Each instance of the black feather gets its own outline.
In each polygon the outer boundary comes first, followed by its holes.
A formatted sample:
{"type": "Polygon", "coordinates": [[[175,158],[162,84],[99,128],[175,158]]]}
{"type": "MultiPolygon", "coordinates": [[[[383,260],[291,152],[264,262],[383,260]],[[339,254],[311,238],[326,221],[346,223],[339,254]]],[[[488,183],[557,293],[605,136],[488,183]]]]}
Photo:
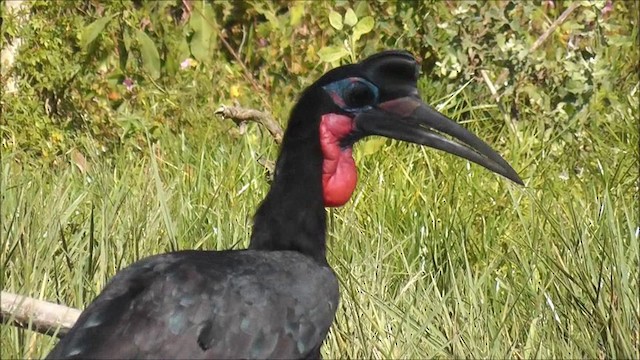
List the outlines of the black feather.
{"type": "Polygon", "coordinates": [[[71,331],[62,339],[48,358],[281,358],[305,358],[314,351],[324,339],[332,322],[339,299],[337,280],[332,270],[299,253],[290,251],[269,252],[246,250],[215,252],[185,251],[150,257],[136,263],[116,275],[100,295],[83,313],[71,331]]]}

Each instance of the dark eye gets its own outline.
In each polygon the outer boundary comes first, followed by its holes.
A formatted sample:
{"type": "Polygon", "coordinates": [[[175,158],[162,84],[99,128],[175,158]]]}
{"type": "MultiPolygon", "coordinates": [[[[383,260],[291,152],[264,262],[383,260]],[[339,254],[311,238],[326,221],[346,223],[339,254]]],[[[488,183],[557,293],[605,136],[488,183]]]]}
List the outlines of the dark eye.
{"type": "Polygon", "coordinates": [[[354,109],[361,108],[371,105],[373,105],[376,100],[376,96],[374,92],[369,85],[359,81],[354,81],[348,85],[345,91],[344,95],[345,105],[350,108],[354,109]]]}

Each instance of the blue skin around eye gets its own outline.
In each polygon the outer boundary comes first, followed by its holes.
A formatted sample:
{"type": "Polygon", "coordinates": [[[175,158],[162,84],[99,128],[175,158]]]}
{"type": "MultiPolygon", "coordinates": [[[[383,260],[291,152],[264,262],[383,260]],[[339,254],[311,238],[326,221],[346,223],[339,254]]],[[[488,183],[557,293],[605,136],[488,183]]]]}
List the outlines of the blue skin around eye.
{"type": "Polygon", "coordinates": [[[355,108],[347,107],[344,98],[345,92],[353,82],[358,82],[364,84],[374,93],[374,103],[377,103],[379,95],[379,90],[374,84],[362,78],[352,77],[333,82],[327,85],[323,86],[323,88],[331,97],[338,106],[345,111],[353,113],[359,113],[371,109],[371,105],[363,106],[365,107],[355,108]]]}

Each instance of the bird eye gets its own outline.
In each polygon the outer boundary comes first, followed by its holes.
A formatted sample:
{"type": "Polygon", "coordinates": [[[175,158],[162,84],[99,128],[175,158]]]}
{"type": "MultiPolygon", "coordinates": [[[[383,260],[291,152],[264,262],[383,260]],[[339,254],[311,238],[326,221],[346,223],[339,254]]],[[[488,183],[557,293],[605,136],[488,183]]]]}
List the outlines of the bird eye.
{"type": "Polygon", "coordinates": [[[369,85],[361,81],[353,81],[346,88],[344,93],[344,97],[345,105],[350,108],[355,109],[362,108],[368,106],[373,105],[376,100],[376,95],[372,89],[369,85]]]}

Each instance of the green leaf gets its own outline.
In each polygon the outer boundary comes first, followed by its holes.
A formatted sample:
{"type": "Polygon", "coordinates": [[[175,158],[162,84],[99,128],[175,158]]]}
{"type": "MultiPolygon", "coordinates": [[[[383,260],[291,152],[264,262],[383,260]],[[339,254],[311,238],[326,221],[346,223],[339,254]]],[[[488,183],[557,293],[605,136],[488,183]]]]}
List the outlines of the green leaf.
{"type": "Polygon", "coordinates": [[[262,6],[256,6],[255,10],[257,11],[267,19],[272,28],[277,29],[282,29],[284,25],[279,19],[275,9],[271,8],[273,7],[266,8],[262,6]]]}
{"type": "Polygon", "coordinates": [[[369,8],[368,1],[358,1],[355,10],[356,15],[362,16],[367,13],[369,13],[369,8]]]}
{"type": "MultiPolygon", "coordinates": [[[[123,39],[117,39],[116,42],[117,47],[119,56],[118,57],[119,68],[124,71],[127,67],[127,63],[129,58],[129,51],[130,47],[128,45],[125,41],[127,40],[123,39]]],[[[126,30],[123,37],[126,38],[128,32],[126,30]]]]}
{"type": "Polygon", "coordinates": [[[293,26],[297,26],[300,22],[305,12],[305,7],[306,3],[301,1],[300,2],[296,2],[294,6],[290,8],[290,25],[293,26]]]}
{"type": "Polygon", "coordinates": [[[339,60],[349,54],[345,48],[341,46],[329,46],[323,48],[318,51],[318,55],[321,61],[329,63],[339,60]]]}
{"type": "Polygon", "coordinates": [[[140,49],[142,57],[143,65],[145,69],[150,75],[154,79],[160,78],[160,57],[157,48],[152,40],[144,31],[140,30],[136,30],[137,39],[140,45],[140,49]]]}
{"type": "Polygon", "coordinates": [[[348,8],[345,14],[344,19],[344,24],[350,27],[353,27],[358,21],[358,19],[354,11],[350,8],[348,8]]]}
{"type": "Polygon", "coordinates": [[[333,10],[331,10],[329,16],[329,21],[332,27],[337,30],[342,30],[343,26],[342,17],[339,13],[333,10]]]}
{"type": "Polygon", "coordinates": [[[365,141],[362,145],[362,156],[368,156],[377,153],[382,147],[386,142],[387,139],[383,137],[375,137],[365,141]]]}
{"type": "Polygon", "coordinates": [[[358,41],[362,35],[366,34],[372,31],[375,24],[373,17],[369,16],[365,16],[367,17],[362,18],[355,26],[353,29],[353,35],[354,41],[358,41]]]}
{"type": "Polygon", "coordinates": [[[107,24],[116,14],[106,16],[96,20],[84,28],[80,36],[80,44],[81,48],[86,50],[89,45],[96,39],[99,34],[103,31],[107,24]]]}
{"type": "Polygon", "coordinates": [[[195,59],[201,62],[205,62],[209,60],[212,34],[211,27],[208,21],[215,21],[211,15],[212,11],[210,5],[206,4],[201,7],[199,5],[199,11],[194,11],[189,24],[194,33],[190,41],[190,49],[195,59]]]}

